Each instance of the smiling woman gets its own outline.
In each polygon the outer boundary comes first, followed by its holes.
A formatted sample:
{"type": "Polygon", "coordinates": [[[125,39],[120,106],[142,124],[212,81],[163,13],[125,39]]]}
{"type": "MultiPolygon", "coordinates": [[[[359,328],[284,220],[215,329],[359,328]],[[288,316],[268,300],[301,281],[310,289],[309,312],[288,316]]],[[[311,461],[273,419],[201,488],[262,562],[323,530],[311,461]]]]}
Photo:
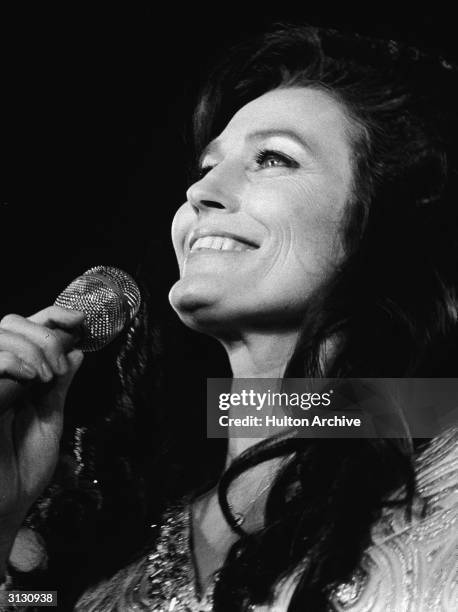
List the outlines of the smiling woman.
{"type": "MultiPolygon", "coordinates": [[[[180,274],[168,297],[184,324],[216,338],[226,349],[237,389],[237,377],[329,376],[344,377],[456,375],[456,277],[447,276],[447,261],[457,250],[450,241],[441,253],[435,229],[443,224],[456,187],[453,106],[443,103],[457,73],[435,60],[399,45],[292,26],[269,34],[248,49],[242,48],[215,70],[202,94],[195,115],[197,175],[174,219],[172,233],[180,274]]],[[[151,608],[230,611],[243,610],[451,610],[456,588],[450,544],[456,519],[456,428],[425,447],[412,440],[299,440],[292,435],[262,440],[229,438],[224,473],[167,516],[148,563],[144,558],[82,600],[80,610],[108,609],[114,599],[125,610],[139,600],[134,593],[147,593],[151,608]],[[422,544],[433,538],[436,563],[422,544]],[[429,519],[418,510],[423,502],[429,519]]]]}
{"type": "MultiPolygon", "coordinates": [[[[457,191],[457,127],[452,92],[457,74],[451,65],[400,45],[296,26],[279,28],[231,54],[210,76],[195,111],[196,177],[173,221],[172,236],[180,274],[169,293],[170,304],[187,327],[215,338],[226,350],[233,376],[231,391],[237,393],[240,378],[298,378],[456,377],[457,360],[457,321],[455,240],[438,231],[452,224],[457,191]]],[[[153,610],[237,612],[245,611],[406,610],[454,610],[457,588],[453,549],[456,545],[458,428],[450,427],[434,440],[394,439],[300,439],[291,430],[261,440],[229,436],[227,447],[199,437],[183,442],[193,429],[163,431],[175,408],[190,423],[190,400],[178,402],[180,385],[164,376],[164,391],[158,391],[155,355],[158,339],[144,304],[118,362],[122,387],[114,417],[109,418],[102,442],[122,441],[94,449],[102,458],[105,501],[96,499],[96,522],[106,508],[126,508],[127,491],[142,510],[142,521],[153,528],[132,560],[120,570],[107,556],[103,570],[98,555],[76,608],[81,612],[153,610]],[[152,431],[166,442],[151,449],[152,431]],[[124,439],[131,438],[131,452],[122,454],[124,439]],[[104,579],[89,589],[96,576],[104,579]]],[[[48,519],[55,517],[67,498],[58,495],[44,507],[48,519]]],[[[128,521],[120,512],[115,537],[121,542],[128,521]]],[[[19,331],[30,325],[14,319],[19,331]]],[[[199,371],[199,385],[208,373],[199,371]]],[[[178,355],[185,345],[172,347],[178,355]]]]}
{"type": "Polygon", "coordinates": [[[189,188],[186,202],[175,215],[172,234],[181,274],[170,294],[171,303],[186,323],[196,328],[221,327],[224,334],[243,326],[253,329],[271,328],[272,317],[294,332],[302,319],[306,301],[336,268],[343,255],[341,225],[352,188],[352,156],[351,133],[359,128],[351,125],[343,106],[329,94],[313,88],[286,87],[271,91],[248,103],[234,115],[216,141],[212,142],[201,157],[201,179],[189,188]],[[222,248],[224,235],[235,239],[234,248],[222,248]],[[212,237],[214,242],[194,241],[200,236],[212,237]]]}

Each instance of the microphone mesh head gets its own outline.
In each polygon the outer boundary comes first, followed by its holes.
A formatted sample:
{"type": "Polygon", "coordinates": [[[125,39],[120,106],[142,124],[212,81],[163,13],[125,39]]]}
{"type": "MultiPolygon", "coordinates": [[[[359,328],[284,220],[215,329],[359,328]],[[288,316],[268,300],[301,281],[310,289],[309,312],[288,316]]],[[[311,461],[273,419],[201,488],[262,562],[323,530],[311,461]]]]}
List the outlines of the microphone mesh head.
{"type": "Polygon", "coordinates": [[[83,336],[78,345],[84,352],[96,351],[102,348],[112,341],[133,318],[139,310],[141,296],[138,287],[133,279],[125,272],[116,268],[103,266],[97,266],[87,271],[68,285],[55,301],[55,305],[70,309],[76,309],[84,312],[86,316],[83,326],[83,336]]]}

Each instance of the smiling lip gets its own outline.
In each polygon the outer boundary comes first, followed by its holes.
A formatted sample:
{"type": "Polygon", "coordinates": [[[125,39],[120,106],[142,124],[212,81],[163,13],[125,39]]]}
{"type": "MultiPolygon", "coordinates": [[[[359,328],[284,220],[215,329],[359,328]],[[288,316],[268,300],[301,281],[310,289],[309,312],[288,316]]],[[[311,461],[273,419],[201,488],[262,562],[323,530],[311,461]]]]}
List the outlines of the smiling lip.
{"type": "Polygon", "coordinates": [[[191,235],[188,244],[189,253],[196,252],[200,250],[214,250],[224,252],[237,252],[256,249],[259,248],[259,245],[244,237],[239,236],[229,232],[221,230],[195,230],[191,235]],[[197,248],[192,249],[198,240],[197,248]]]}

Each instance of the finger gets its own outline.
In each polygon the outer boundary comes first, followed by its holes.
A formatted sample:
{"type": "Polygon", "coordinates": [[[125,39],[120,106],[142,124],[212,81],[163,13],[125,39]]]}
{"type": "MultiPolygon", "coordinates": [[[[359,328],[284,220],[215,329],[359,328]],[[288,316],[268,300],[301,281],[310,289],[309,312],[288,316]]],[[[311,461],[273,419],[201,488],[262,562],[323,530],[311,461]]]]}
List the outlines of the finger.
{"type": "Polygon", "coordinates": [[[68,389],[75,375],[82,363],[84,359],[84,353],[78,349],[73,349],[67,356],[68,364],[68,368],[65,374],[59,377],[56,384],[56,389],[62,393],[63,400],[65,399],[68,389]]]}
{"type": "Polygon", "coordinates": [[[0,327],[0,351],[5,351],[11,353],[19,359],[33,367],[40,377],[43,382],[49,382],[53,377],[53,370],[42,349],[36,344],[22,334],[13,332],[0,327]]]}
{"type": "Polygon", "coordinates": [[[11,352],[5,351],[0,351],[0,376],[7,376],[19,381],[27,381],[36,378],[39,374],[36,368],[11,352]]]}
{"type": "Polygon", "coordinates": [[[57,306],[50,306],[28,317],[29,321],[51,328],[58,327],[64,329],[71,330],[77,327],[83,323],[86,314],[81,311],[68,309],[57,306]]]}
{"type": "Polygon", "coordinates": [[[52,371],[56,374],[61,375],[67,371],[68,367],[68,363],[65,357],[65,347],[63,341],[62,332],[57,333],[56,330],[38,324],[18,315],[8,315],[0,322],[0,331],[5,330],[19,335],[40,347],[46,358],[47,363],[51,366],[52,371]]]}
{"type": "MultiPolygon", "coordinates": [[[[85,313],[81,311],[69,309],[54,305],[46,308],[27,318],[30,322],[44,326],[49,329],[60,329],[68,333],[67,343],[60,347],[64,350],[60,352],[57,364],[55,364],[55,372],[60,375],[64,374],[68,368],[68,362],[65,356],[69,348],[81,339],[82,333],[82,327],[85,317],[85,313]]],[[[55,338],[52,333],[47,332],[44,339],[50,342],[52,351],[55,344],[55,338]]],[[[64,338],[61,334],[59,339],[64,340],[64,338]]],[[[45,348],[41,342],[40,345],[45,348]]]]}
{"type": "Polygon", "coordinates": [[[49,394],[45,401],[41,402],[38,407],[40,418],[44,419],[48,422],[59,422],[63,417],[63,411],[67,394],[72,381],[84,358],[84,354],[80,349],[75,349],[67,355],[69,366],[68,370],[64,375],[57,377],[52,390],[52,398],[49,394]]]}

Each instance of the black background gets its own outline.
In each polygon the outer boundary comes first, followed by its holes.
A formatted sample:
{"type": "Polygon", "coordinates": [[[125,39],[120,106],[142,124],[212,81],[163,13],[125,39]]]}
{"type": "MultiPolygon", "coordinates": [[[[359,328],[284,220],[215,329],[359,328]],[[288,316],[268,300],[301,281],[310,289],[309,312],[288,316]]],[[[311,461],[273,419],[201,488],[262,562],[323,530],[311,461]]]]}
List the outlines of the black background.
{"type": "Polygon", "coordinates": [[[184,201],[187,182],[186,161],[189,156],[187,137],[195,94],[213,59],[230,43],[250,36],[275,21],[299,20],[388,39],[393,38],[457,59],[458,53],[454,20],[450,14],[401,14],[374,8],[370,15],[306,11],[268,13],[261,5],[253,14],[229,4],[185,11],[174,4],[158,10],[151,4],[126,3],[117,7],[90,6],[75,4],[56,9],[39,5],[2,9],[0,25],[1,30],[0,245],[1,276],[0,287],[0,316],[12,311],[27,315],[50,304],[65,284],[89,267],[102,264],[119,266],[135,274],[140,266],[156,287],[158,300],[164,302],[177,273],[168,233],[175,209],[184,201]]]}
{"type": "MultiPolygon", "coordinates": [[[[242,10],[231,3],[215,3],[208,9],[185,10],[177,4],[159,8],[152,4],[97,5],[94,1],[89,8],[82,3],[60,3],[59,8],[22,4],[0,10],[0,317],[12,311],[26,316],[50,304],[65,285],[88,268],[102,264],[118,266],[134,274],[141,268],[150,281],[156,301],[166,305],[167,291],[178,275],[169,237],[171,218],[184,199],[187,182],[186,166],[190,149],[187,137],[195,94],[214,58],[231,43],[263,30],[274,21],[298,20],[387,39],[397,39],[458,60],[455,20],[451,13],[405,14],[372,7],[369,15],[322,11],[269,12],[262,3],[246,3],[242,10]],[[247,15],[247,6],[254,6],[256,11],[247,15]]],[[[73,424],[89,424],[112,408],[107,390],[112,378],[116,346],[87,358],[73,390],[74,411],[70,405],[68,429],[71,436],[73,424]]],[[[199,370],[207,376],[223,375],[215,358],[196,357],[195,344],[181,345],[172,358],[183,365],[193,362],[179,384],[191,388],[202,383],[194,375],[199,370]]],[[[193,438],[187,443],[194,454],[198,445],[193,438]]]]}
{"type": "Polygon", "coordinates": [[[169,225],[174,212],[185,196],[187,147],[185,141],[197,86],[205,75],[207,65],[229,42],[251,35],[273,21],[300,18],[313,24],[327,25],[386,38],[395,38],[441,52],[456,60],[457,50],[454,21],[449,14],[403,15],[374,10],[371,17],[308,12],[276,13],[248,15],[233,6],[214,5],[211,9],[185,13],[176,6],[159,12],[153,5],[128,3],[120,7],[81,8],[76,4],[55,10],[36,6],[1,11],[2,60],[1,101],[0,251],[1,255],[0,315],[12,311],[28,314],[49,304],[64,285],[86,268],[100,264],[118,265],[133,273],[145,259],[149,270],[167,270],[171,283],[176,275],[169,239],[169,225]],[[150,250],[149,241],[162,240],[165,248],[150,250]]]}

